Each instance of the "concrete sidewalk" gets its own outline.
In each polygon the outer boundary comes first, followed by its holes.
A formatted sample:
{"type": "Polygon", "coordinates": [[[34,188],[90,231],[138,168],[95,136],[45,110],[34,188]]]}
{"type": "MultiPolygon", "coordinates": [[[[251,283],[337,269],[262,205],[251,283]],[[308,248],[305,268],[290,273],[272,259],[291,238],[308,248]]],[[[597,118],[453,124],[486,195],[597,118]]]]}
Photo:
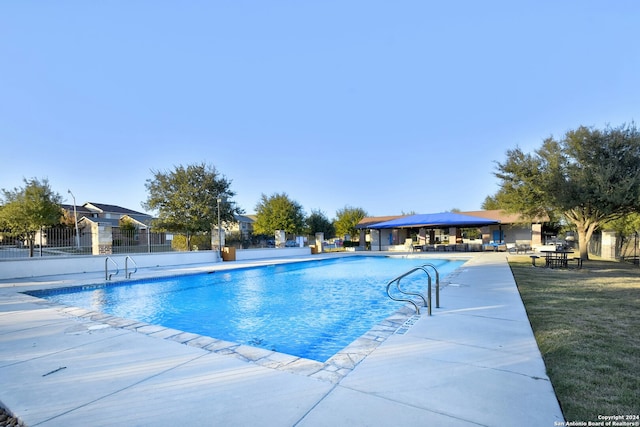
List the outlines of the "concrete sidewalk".
{"type": "Polygon", "coordinates": [[[461,426],[552,426],[563,418],[504,253],[479,253],[443,282],[451,282],[441,291],[441,308],[433,310],[433,316],[414,317],[376,346],[367,349],[367,357],[352,359],[352,367],[331,376],[334,366],[242,346],[224,347],[221,341],[122,319],[118,322],[95,313],[75,313],[18,292],[26,290],[88,282],[87,276],[0,282],[0,402],[29,426],[110,426],[115,424],[131,426],[217,425],[234,426],[385,426],[410,425],[461,426]]]}

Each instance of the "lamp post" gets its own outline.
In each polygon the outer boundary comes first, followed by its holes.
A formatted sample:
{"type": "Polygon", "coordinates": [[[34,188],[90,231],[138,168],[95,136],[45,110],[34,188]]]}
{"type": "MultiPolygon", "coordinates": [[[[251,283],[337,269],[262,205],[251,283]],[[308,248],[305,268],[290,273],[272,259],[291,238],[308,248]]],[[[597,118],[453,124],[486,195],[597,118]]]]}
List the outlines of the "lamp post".
{"type": "Polygon", "coordinates": [[[68,189],[68,193],[72,196],[73,200],[74,215],[74,219],[76,235],[76,247],[79,251],[80,247],[79,234],[78,225],[77,214],[76,205],[76,201],[75,197],[71,191],[72,190],[68,189]]]}
{"type": "Polygon", "coordinates": [[[221,225],[220,204],[222,200],[219,196],[217,199],[218,227],[218,248],[221,255],[222,253],[222,244],[221,225]]]}

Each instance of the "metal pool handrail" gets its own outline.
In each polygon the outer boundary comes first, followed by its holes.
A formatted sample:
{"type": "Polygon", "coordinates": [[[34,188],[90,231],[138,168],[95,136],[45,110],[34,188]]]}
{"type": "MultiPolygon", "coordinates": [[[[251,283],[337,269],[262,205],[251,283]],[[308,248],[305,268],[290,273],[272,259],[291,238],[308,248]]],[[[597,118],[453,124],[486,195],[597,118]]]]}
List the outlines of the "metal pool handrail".
{"type": "Polygon", "coordinates": [[[125,258],[125,277],[129,279],[130,277],[131,279],[131,275],[137,272],[137,265],[131,256],[127,255],[125,258]],[[131,261],[134,267],[134,271],[130,273],[128,271],[128,263],[129,259],[131,261]]]}
{"type": "Polygon", "coordinates": [[[111,258],[106,256],[105,261],[105,280],[111,280],[112,275],[116,275],[119,273],[119,269],[118,264],[111,258]],[[114,265],[116,269],[116,272],[114,273],[109,274],[108,271],[108,261],[111,261],[114,265]]]}
{"type": "Polygon", "coordinates": [[[435,271],[436,279],[435,291],[436,299],[436,308],[440,308],[439,299],[440,282],[440,278],[439,273],[435,265],[430,263],[426,263],[421,266],[423,267],[430,267],[435,271]]]}
{"type": "Polygon", "coordinates": [[[432,310],[431,283],[431,276],[427,270],[421,266],[420,267],[416,267],[395,278],[388,282],[386,289],[387,295],[392,299],[396,301],[402,301],[411,303],[416,308],[416,314],[420,314],[420,310],[417,304],[412,299],[395,297],[391,295],[390,290],[391,285],[395,282],[397,290],[404,295],[408,295],[419,296],[423,301],[425,307],[428,307],[428,315],[431,316],[432,310]],[[428,277],[428,290],[427,299],[420,293],[411,292],[404,290],[400,287],[400,280],[417,271],[422,271],[426,273],[428,277]]]}

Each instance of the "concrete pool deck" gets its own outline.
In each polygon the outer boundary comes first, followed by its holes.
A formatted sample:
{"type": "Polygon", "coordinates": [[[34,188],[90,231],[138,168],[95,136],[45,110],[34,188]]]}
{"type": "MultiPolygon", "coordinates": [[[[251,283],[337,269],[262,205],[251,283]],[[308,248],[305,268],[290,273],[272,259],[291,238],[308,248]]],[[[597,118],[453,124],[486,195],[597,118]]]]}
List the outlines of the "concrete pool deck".
{"type": "MultiPolygon", "coordinates": [[[[270,426],[385,426],[410,425],[461,426],[553,426],[564,420],[504,253],[469,253],[470,260],[445,280],[440,296],[440,308],[433,308],[433,316],[403,317],[404,323],[386,325],[393,330],[372,333],[372,344],[345,354],[335,364],[325,364],[207,338],[109,316],[66,309],[19,292],[101,281],[105,274],[87,274],[0,281],[0,403],[30,427],[39,426],[181,425],[270,426]]],[[[139,271],[136,278],[212,269],[212,265],[139,271]]],[[[257,264],[253,263],[223,263],[226,268],[257,264]]]]}

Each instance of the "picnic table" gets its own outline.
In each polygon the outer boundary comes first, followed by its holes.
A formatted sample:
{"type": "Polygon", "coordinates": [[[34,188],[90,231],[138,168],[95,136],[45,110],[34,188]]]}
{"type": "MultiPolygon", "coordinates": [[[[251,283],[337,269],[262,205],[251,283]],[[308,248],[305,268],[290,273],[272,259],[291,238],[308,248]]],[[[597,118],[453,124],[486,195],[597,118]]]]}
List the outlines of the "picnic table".
{"type": "Polygon", "coordinates": [[[552,268],[568,268],[568,255],[574,252],[570,250],[554,250],[556,251],[548,250],[539,251],[545,255],[545,267],[552,268]]]}

